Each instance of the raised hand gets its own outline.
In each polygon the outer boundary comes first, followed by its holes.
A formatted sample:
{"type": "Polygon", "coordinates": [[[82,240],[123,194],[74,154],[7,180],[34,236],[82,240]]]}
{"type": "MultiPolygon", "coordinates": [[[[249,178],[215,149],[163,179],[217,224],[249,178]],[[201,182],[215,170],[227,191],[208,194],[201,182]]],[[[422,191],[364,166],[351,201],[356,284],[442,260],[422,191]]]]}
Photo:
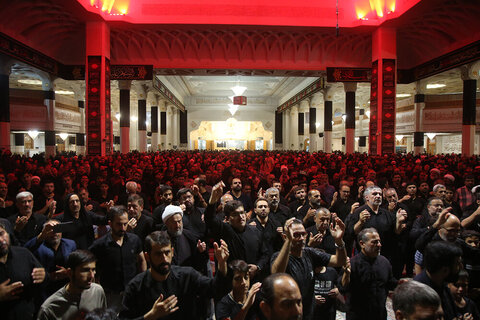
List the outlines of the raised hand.
{"type": "Polygon", "coordinates": [[[205,252],[206,248],[206,244],[207,243],[203,242],[199,239],[197,242],[197,250],[201,253],[205,252]]]}
{"type": "Polygon", "coordinates": [[[222,180],[220,182],[213,186],[211,194],[209,201],[209,204],[213,204],[219,201],[221,197],[223,194],[223,189],[225,186],[225,185],[222,180]]]}
{"type": "Polygon", "coordinates": [[[0,301],[7,301],[14,300],[19,298],[19,294],[23,291],[23,286],[22,282],[18,281],[10,284],[10,279],[7,279],[7,280],[1,283],[0,284],[0,301]]]}

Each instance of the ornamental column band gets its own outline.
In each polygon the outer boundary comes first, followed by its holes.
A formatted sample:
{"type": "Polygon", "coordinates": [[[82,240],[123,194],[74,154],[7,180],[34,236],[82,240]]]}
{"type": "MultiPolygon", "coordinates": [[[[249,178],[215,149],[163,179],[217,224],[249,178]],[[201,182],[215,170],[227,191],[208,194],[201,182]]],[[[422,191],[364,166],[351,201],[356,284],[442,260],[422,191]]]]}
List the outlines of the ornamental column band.
{"type": "Polygon", "coordinates": [[[41,73],[42,85],[44,96],[44,104],[46,108],[47,112],[47,123],[46,121],[44,140],[45,138],[45,158],[53,157],[56,155],[55,116],[55,100],[54,81],[53,77],[45,73],[41,73]]]}
{"type": "Polygon", "coordinates": [[[119,91],[120,119],[120,147],[121,153],[128,153],[130,150],[130,96],[131,80],[118,80],[119,91]]]}
{"type": "Polygon", "coordinates": [[[290,122],[291,126],[290,131],[290,145],[289,150],[298,150],[298,140],[299,142],[298,133],[298,105],[295,105],[291,107],[290,112],[290,122]]]}
{"type": "Polygon", "coordinates": [[[138,121],[138,152],[147,152],[147,139],[146,122],[147,92],[147,88],[143,85],[139,85],[136,89],[138,97],[138,117],[137,115],[138,121]]]}
{"type": "Polygon", "coordinates": [[[326,153],[332,153],[332,121],[333,109],[332,96],[330,90],[324,88],[323,92],[324,98],[324,137],[323,141],[324,141],[323,151],[326,153]]]}
{"type": "Polygon", "coordinates": [[[426,81],[417,81],[416,86],[416,93],[414,97],[414,113],[415,117],[414,122],[414,155],[424,154],[424,135],[425,133],[423,129],[423,115],[425,107],[425,94],[424,94],[426,87],[426,81]]]}
{"type": "Polygon", "coordinates": [[[3,56],[0,56],[0,150],[10,150],[11,146],[10,143],[10,109],[9,86],[9,78],[13,61],[3,56]]]}
{"type": "Polygon", "coordinates": [[[467,156],[471,156],[474,154],[475,146],[476,108],[476,96],[477,80],[479,76],[480,63],[475,63],[466,66],[462,66],[461,72],[463,83],[463,109],[462,132],[462,155],[467,156]]]}
{"type": "Polygon", "coordinates": [[[346,153],[355,153],[355,123],[356,119],[355,112],[355,97],[357,86],[357,82],[344,82],[345,98],[345,109],[346,113],[345,126],[345,149],[346,153]]]}

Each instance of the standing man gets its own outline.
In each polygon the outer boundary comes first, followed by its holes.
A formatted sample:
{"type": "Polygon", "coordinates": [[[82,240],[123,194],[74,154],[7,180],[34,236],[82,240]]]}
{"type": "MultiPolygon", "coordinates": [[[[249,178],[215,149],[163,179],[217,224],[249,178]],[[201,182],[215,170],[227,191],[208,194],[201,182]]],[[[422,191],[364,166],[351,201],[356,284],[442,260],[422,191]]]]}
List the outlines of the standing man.
{"type": "Polygon", "coordinates": [[[29,250],[22,247],[11,246],[10,241],[10,237],[4,224],[0,223],[0,313],[3,319],[9,320],[26,319],[32,319],[35,313],[35,303],[34,298],[38,295],[40,290],[39,285],[45,281],[45,270],[29,250]]]}
{"type": "Polygon", "coordinates": [[[297,283],[289,274],[283,273],[278,273],[270,275],[262,283],[260,297],[261,295],[260,309],[267,320],[301,320],[303,312],[302,297],[297,283]]]}
{"type": "Polygon", "coordinates": [[[214,279],[203,276],[192,268],[172,265],[173,250],[167,232],[155,231],[146,238],[145,247],[145,255],[150,266],[148,270],[136,276],[126,287],[123,303],[123,309],[120,314],[120,318],[131,319],[143,318],[147,320],[167,317],[172,320],[195,319],[199,318],[191,304],[197,295],[211,298],[215,294],[225,295],[229,289],[229,282],[227,278],[227,261],[229,254],[227,244],[222,239],[220,247],[214,242],[215,257],[218,263],[218,270],[214,279]]]}
{"type": "Polygon", "coordinates": [[[33,213],[33,208],[34,204],[33,200],[33,196],[29,191],[25,191],[17,194],[16,199],[16,205],[18,210],[18,214],[13,215],[7,218],[14,227],[14,233],[20,245],[24,245],[28,241],[39,234],[42,230],[44,224],[47,218],[43,215],[35,213],[33,213]]]}
{"type": "Polygon", "coordinates": [[[293,192],[294,200],[289,203],[289,207],[291,211],[293,216],[295,216],[299,210],[301,210],[303,207],[308,205],[307,201],[306,200],[306,192],[304,187],[300,186],[296,186],[292,188],[293,192]]]}
{"type": "Polygon", "coordinates": [[[154,225],[153,218],[143,213],[144,209],[144,201],[142,197],[137,194],[129,195],[128,202],[128,211],[129,221],[127,227],[127,232],[131,232],[137,235],[140,239],[142,243],[142,248],[145,239],[147,235],[151,233],[154,229],[154,225]]]}
{"type": "Polygon", "coordinates": [[[184,210],[183,221],[184,228],[188,229],[194,233],[196,237],[200,238],[204,238],[206,230],[204,219],[204,209],[196,206],[195,204],[193,192],[188,188],[181,188],[177,193],[177,198],[180,204],[184,210]]]}
{"type": "Polygon", "coordinates": [[[122,295],[125,288],[129,281],[133,279],[137,274],[146,270],[146,263],[142,249],[142,243],[138,236],[132,233],[126,233],[129,220],[127,210],[122,206],[115,206],[110,209],[109,214],[109,224],[112,230],[104,236],[96,240],[89,249],[97,257],[98,265],[98,272],[100,283],[105,290],[109,307],[114,308],[119,308],[121,304],[122,295]]]}
{"type": "Polygon", "coordinates": [[[153,216],[154,222],[157,225],[162,225],[163,223],[162,218],[163,210],[164,212],[166,206],[170,205],[172,203],[173,197],[172,189],[170,186],[166,185],[161,185],[160,188],[161,198],[162,204],[155,208],[153,212],[153,216]]]}
{"type": "Polygon", "coordinates": [[[322,207],[316,210],[316,214],[314,220],[316,224],[306,229],[308,234],[307,245],[310,247],[318,248],[323,250],[327,253],[331,254],[335,254],[336,250],[335,241],[331,234],[329,229],[332,221],[332,215],[328,209],[322,207]]]}
{"type": "Polygon", "coordinates": [[[276,187],[272,187],[266,190],[265,195],[266,200],[268,200],[270,209],[270,217],[276,220],[280,226],[283,226],[288,219],[291,218],[291,212],[289,208],[281,203],[281,197],[279,189],[275,188],[276,187]]]}
{"type": "Polygon", "coordinates": [[[48,298],[42,305],[39,311],[37,320],[64,319],[78,319],[83,313],[87,313],[99,308],[107,308],[107,303],[104,291],[100,285],[95,283],[96,263],[95,256],[90,252],[86,250],[76,250],[69,255],[66,266],[69,282],[48,298]]]}
{"type": "Polygon", "coordinates": [[[284,243],[280,251],[272,256],[271,270],[272,274],[285,272],[291,275],[295,280],[300,288],[302,295],[304,319],[310,319],[313,317],[314,301],[314,288],[313,271],[316,267],[323,266],[339,267],[345,265],[346,257],[345,245],[342,238],[345,230],[343,222],[338,218],[335,219],[335,227],[331,223],[330,231],[335,241],[336,251],[334,256],[312,248],[305,248],[307,233],[301,221],[292,217],[286,223],[284,229],[284,243]]]}
{"type": "Polygon", "coordinates": [[[322,198],[321,200],[321,193],[317,189],[313,189],[308,192],[308,204],[300,209],[294,214],[296,218],[302,221],[306,228],[310,226],[314,225],[314,217],[317,209],[321,207],[322,198]]]}
{"type": "Polygon", "coordinates": [[[382,246],[379,234],[374,228],[365,228],[358,235],[358,242],[362,251],[351,259],[351,266],[350,283],[346,286],[348,310],[346,316],[346,320],[366,319],[377,320],[387,320],[386,300],[389,290],[393,290],[397,284],[397,280],[393,277],[391,264],[386,258],[379,254],[382,246]]]}
{"type": "Polygon", "coordinates": [[[347,218],[359,205],[359,203],[354,201],[350,196],[350,186],[346,183],[341,185],[338,192],[334,193],[332,202],[330,207],[330,211],[336,213],[339,218],[345,223],[347,218]]]}
{"type": "Polygon", "coordinates": [[[242,192],[242,182],[240,178],[233,178],[231,184],[231,193],[233,197],[233,199],[242,202],[245,212],[249,213],[253,208],[253,206],[251,198],[247,195],[243,193],[242,192]]]}

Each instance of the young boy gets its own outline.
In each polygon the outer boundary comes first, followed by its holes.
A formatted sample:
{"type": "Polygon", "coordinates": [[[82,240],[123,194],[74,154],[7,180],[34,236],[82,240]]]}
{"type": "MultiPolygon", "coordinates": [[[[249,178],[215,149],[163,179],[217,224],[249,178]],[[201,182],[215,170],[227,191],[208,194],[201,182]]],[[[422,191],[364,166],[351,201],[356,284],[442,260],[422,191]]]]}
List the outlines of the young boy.
{"type": "Polygon", "coordinates": [[[454,283],[449,283],[449,287],[456,306],[456,312],[458,319],[466,319],[465,315],[471,315],[471,319],[476,320],[480,320],[480,315],[478,310],[474,302],[468,298],[466,296],[469,281],[468,274],[465,270],[459,271],[458,280],[454,283]]]}

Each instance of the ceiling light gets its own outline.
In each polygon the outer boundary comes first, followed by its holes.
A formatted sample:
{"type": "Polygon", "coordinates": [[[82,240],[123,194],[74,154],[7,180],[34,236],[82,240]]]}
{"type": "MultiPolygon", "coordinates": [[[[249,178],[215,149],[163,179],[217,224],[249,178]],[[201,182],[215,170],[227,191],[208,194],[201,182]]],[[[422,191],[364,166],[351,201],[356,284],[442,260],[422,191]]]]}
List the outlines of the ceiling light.
{"type": "Polygon", "coordinates": [[[240,96],[246,91],[247,87],[239,86],[238,84],[230,89],[234,92],[235,96],[240,96]]]}
{"type": "Polygon", "coordinates": [[[68,133],[60,133],[59,135],[61,139],[65,141],[68,137],[69,136],[68,133]]]}
{"type": "Polygon", "coordinates": [[[27,132],[30,137],[34,140],[39,134],[39,132],[35,130],[32,130],[27,132]]]}
{"type": "Polygon", "coordinates": [[[399,141],[401,141],[402,140],[404,136],[402,135],[396,135],[396,139],[399,141]]]}
{"type": "Polygon", "coordinates": [[[342,114],[342,118],[345,123],[347,117],[346,114],[342,114]]]}
{"type": "Polygon", "coordinates": [[[56,94],[70,95],[74,95],[74,92],[73,91],[61,90],[56,90],[55,93],[56,94]]]}
{"type": "Polygon", "coordinates": [[[320,123],[318,122],[315,123],[316,128],[319,128],[320,127],[320,123]]]}
{"type": "Polygon", "coordinates": [[[446,86],[446,84],[442,84],[438,83],[439,84],[427,84],[426,88],[429,89],[442,88],[446,86]]]}
{"type": "Polygon", "coordinates": [[[238,109],[238,106],[231,104],[229,104],[229,109],[228,109],[232,116],[234,116],[234,115],[238,109]]]}
{"type": "Polygon", "coordinates": [[[115,116],[118,122],[120,120],[121,114],[120,113],[116,113],[115,116]]]}
{"type": "Polygon", "coordinates": [[[137,116],[131,116],[131,121],[135,122],[139,119],[138,118],[137,116]]]}
{"type": "Polygon", "coordinates": [[[41,85],[42,83],[42,81],[41,80],[31,79],[21,79],[17,81],[20,83],[34,85],[41,85]]]}
{"type": "Polygon", "coordinates": [[[399,98],[410,97],[411,95],[412,94],[403,93],[405,94],[399,93],[401,94],[396,94],[396,97],[399,98]]]}
{"type": "Polygon", "coordinates": [[[435,138],[436,134],[437,133],[426,133],[427,137],[431,140],[433,140],[435,138]]]}

